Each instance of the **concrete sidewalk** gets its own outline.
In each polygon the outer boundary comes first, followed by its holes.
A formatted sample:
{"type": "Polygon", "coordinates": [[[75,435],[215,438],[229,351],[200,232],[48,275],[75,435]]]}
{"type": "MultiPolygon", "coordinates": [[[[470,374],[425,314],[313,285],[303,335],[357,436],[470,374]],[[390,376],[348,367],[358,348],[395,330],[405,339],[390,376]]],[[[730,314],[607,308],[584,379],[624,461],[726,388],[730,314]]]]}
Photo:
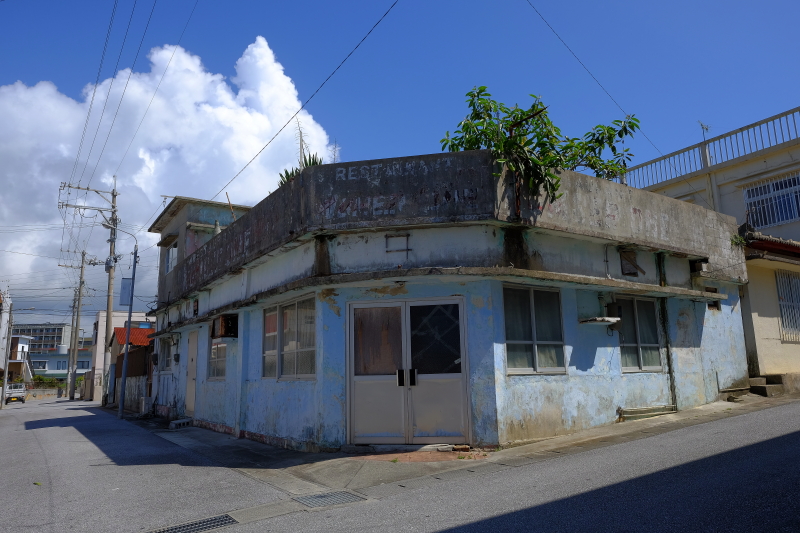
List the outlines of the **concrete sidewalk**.
{"type": "MultiPolygon", "coordinates": [[[[645,438],[694,425],[762,410],[800,400],[800,394],[768,398],[751,395],[743,396],[739,402],[718,402],[697,408],[652,418],[620,423],[547,439],[531,444],[490,452],[475,451],[467,452],[405,451],[401,446],[394,452],[361,454],[329,453],[306,453],[283,449],[195,427],[173,430],[166,429],[163,422],[156,419],[130,421],[173,443],[197,453],[235,471],[286,493],[288,499],[254,508],[234,511],[228,513],[242,524],[293,512],[312,510],[295,499],[309,496],[348,493],[354,503],[383,498],[406,491],[460,478],[472,477],[549,460],[553,458],[645,438]]],[[[339,507],[334,504],[323,508],[339,507]]]]}

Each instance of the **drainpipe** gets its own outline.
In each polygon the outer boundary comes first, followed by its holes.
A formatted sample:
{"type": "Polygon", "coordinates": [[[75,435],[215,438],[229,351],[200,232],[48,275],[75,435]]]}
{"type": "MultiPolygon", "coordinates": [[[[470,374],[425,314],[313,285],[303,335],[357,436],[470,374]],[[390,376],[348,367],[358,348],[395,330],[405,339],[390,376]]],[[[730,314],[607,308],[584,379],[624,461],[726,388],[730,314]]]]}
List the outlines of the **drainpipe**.
{"type": "MultiPolygon", "coordinates": [[[[660,321],[664,339],[669,380],[671,404],[677,409],[677,399],[674,368],[673,354],[670,343],[667,298],[659,298],[660,316],[660,321]]],[[[659,281],[659,285],[663,287],[667,286],[665,263],[665,252],[656,253],[656,265],[659,281]]]]}

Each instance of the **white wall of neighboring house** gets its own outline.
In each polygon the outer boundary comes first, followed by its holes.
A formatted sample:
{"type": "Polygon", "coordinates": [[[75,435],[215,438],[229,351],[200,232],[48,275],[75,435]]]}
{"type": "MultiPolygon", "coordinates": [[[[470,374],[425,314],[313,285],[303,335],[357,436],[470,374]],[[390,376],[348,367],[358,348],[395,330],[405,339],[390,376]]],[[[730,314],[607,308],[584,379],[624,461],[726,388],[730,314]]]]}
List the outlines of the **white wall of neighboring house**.
{"type": "MultiPolygon", "coordinates": [[[[632,186],[692,203],[735,217],[739,224],[749,223],[759,233],[786,240],[800,241],[800,134],[796,125],[800,116],[800,107],[708,140],[705,144],[690,147],[629,169],[628,182],[632,186]]],[[[787,251],[786,257],[771,260],[748,258],[747,263],[749,284],[745,290],[743,305],[750,318],[745,320],[746,340],[751,375],[800,373],[800,345],[792,335],[782,334],[780,302],[787,300],[778,294],[777,271],[800,272],[797,255],[787,251]]]]}
{"type": "MultiPolygon", "coordinates": [[[[92,358],[92,363],[90,366],[96,370],[94,376],[95,386],[102,386],[102,371],[104,364],[104,353],[106,322],[106,311],[101,311],[96,314],[94,325],[94,342],[91,348],[92,358]]],[[[114,311],[112,317],[112,327],[124,327],[126,321],[128,316],[128,310],[123,311],[114,311]]],[[[148,321],[145,312],[132,312],[131,317],[132,327],[134,327],[136,322],[143,322],[148,321]]],[[[150,321],[154,322],[152,318],[150,321]]]]}

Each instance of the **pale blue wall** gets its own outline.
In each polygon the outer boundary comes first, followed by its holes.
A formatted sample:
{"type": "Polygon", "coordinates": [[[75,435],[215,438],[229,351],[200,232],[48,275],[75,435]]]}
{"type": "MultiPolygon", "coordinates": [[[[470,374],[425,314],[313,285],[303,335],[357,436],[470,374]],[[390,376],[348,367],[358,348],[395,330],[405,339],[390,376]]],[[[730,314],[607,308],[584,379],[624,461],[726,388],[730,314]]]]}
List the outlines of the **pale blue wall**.
{"type": "MultiPolygon", "coordinates": [[[[346,315],[348,302],[427,298],[459,296],[463,298],[469,374],[472,444],[483,445],[529,440],[615,422],[617,409],[672,404],[666,346],[662,351],[662,370],[658,372],[622,373],[617,332],[610,336],[605,327],[578,324],[580,291],[562,287],[561,294],[567,375],[507,375],[505,356],[502,282],[493,281],[460,282],[440,278],[401,285],[392,283],[362,287],[349,287],[317,293],[317,378],[309,381],[282,381],[261,377],[262,308],[240,311],[240,339],[230,340],[225,381],[207,381],[208,327],[200,329],[195,419],[269,437],[268,441],[301,449],[337,448],[346,443],[346,315]]],[[[708,311],[705,304],[668,298],[666,320],[673,359],[678,407],[682,409],[716,400],[718,372],[722,389],[747,376],[740,307],[736,285],[716,284],[729,298],[719,311],[708,311]]],[[[181,360],[168,386],[182,410],[186,357],[187,332],[181,335],[181,360]]],[[[586,291],[580,296],[583,307],[595,292],[586,291]]],[[[290,300],[285,296],[269,305],[290,300]]],[[[299,293],[293,298],[312,293],[299,293]]]]}
{"type": "MultiPolygon", "coordinates": [[[[662,372],[622,373],[619,353],[618,334],[609,335],[606,327],[578,323],[577,289],[561,288],[561,299],[567,373],[559,375],[507,375],[505,359],[503,307],[498,312],[496,339],[500,344],[497,377],[498,381],[499,443],[508,443],[546,437],[613,422],[617,417],[617,407],[638,407],[670,404],[669,380],[664,353],[662,357],[662,372]]],[[[497,282],[497,291],[502,292],[502,284],[497,282]]]]}

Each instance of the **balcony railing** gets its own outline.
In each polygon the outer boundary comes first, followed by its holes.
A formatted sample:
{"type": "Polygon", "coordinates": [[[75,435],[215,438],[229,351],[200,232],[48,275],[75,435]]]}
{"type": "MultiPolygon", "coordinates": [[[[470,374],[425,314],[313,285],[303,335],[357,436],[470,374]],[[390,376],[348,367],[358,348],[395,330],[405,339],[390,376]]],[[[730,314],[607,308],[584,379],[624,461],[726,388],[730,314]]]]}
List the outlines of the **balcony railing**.
{"type": "Polygon", "coordinates": [[[800,106],[785,112],[653,160],[630,168],[626,174],[626,181],[628,185],[639,188],[651,186],[675,178],[686,175],[765,149],[798,139],[798,122],[800,122],[800,106]]]}

